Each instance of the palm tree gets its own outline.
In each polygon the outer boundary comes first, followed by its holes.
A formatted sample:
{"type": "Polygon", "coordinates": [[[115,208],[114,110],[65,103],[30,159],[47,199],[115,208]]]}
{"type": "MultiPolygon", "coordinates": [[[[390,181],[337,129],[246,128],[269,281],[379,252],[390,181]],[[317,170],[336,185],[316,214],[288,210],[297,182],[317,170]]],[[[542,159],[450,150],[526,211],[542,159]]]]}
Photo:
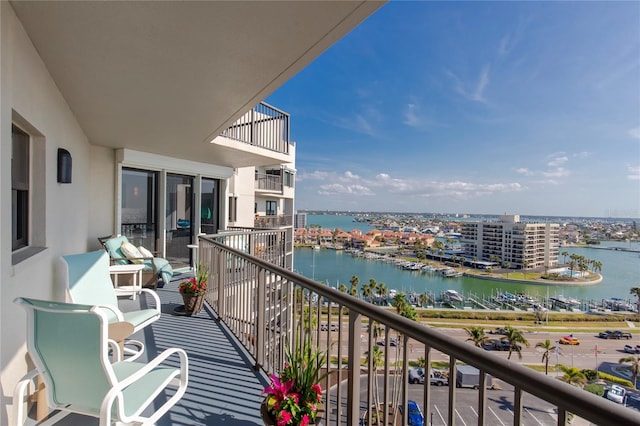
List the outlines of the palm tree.
{"type": "Polygon", "coordinates": [[[506,270],[506,275],[508,279],[509,270],[511,265],[508,261],[504,263],[504,267],[506,270]]]}
{"type": "Polygon", "coordinates": [[[581,387],[585,385],[588,381],[585,375],[581,371],[581,370],[576,367],[568,367],[563,365],[559,365],[560,369],[565,373],[560,379],[565,382],[570,384],[574,386],[581,387]]]}
{"type": "Polygon", "coordinates": [[[510,359],[513,351],[515,350],[517,352],[520,359],[522,358],[521,349],[520,343],[521,344],[529,348],[529,343],[520,330],[519,330],[508,325],[505,328],[505,335],[500,340],[509,342],[509,350],[508,359],[510,359]]]}
{"type": "Polygon", "coordinates": [[[343,282],[339,287],[339,291],[344,292],[342,293],[347,293],[347,287],[343,282]]]}
{"type": "Polygon", "coordinates": [[[350,288],[349,293],[354,296],[358,296],[356,295],[358,294],[357,287],[359,283],[359,279],[357,276],[353,275],[350,280],[350,288]]]}
{"type": "Polygon", "coordinates": [[[566,264],[566,257],[570,254],[566,251],[564,251],[560,254],[563,256],[563,264],[566,264]]]}
{"type": "Polygon", "coordinates": [[[630,290],[630,294],[635,295],[637,300],[637,309],[639,317],[640,315],[640,287],[632,287],[630,290]]]}
{"type": "Polygon", "coordinates": [[[417,358],[416,362],[417,366],[421,368],[425,368],[426,366],[426,361],[424,357],[421,356],[417,358]]]}
{"type": "Polygon", "coordinates": [[[487,336],[485,335],[484,328],[479,326],[473,326],[468,328],[463,328],[469,336],[466,340],[473,342],[476,347],[482,347],[484,343],[488,340],[487,336]]]}
{"type": "Polygon", "coordinates": [[[631,355],[620,359],[618,362],[622,364],[630,363],[630,367],[632,376],[632,383],[635,390],[636,384],[637,377],[640,371],[640,357],[636,355],[636,356],[631,355]]]}
{"type": "Polygon", "coordinates": [[[422,293],[419,296],[419,300],[422,308],[428,301],[429,299],[427,295],[428,294],[422,293]]]}
{"type": "Polygon", "coordinates": [[[361,287],[362,297],[370,302],[371,302],[371,298],[373,293],[371,287],[367,284],[365,284],[361,287]]]}
{"type": "Polygon", "coordinates": [[[548,375],[549,358],[551,353],[552,352],[556,350],[556,346],[551,343],[550,339],[547,339],[543,342],[539,342],[536,344],[536,348],[542,348],[544,351],[542,356],[542,360],[545,364],[545,374],[548,375]]]}

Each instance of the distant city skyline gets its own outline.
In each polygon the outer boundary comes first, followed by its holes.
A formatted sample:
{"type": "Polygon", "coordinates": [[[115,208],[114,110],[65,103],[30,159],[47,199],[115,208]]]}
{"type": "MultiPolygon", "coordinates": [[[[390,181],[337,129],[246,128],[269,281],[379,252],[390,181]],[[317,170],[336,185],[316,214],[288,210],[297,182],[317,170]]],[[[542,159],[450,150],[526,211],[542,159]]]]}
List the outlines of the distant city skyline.
{"type": "Polygon", "coordinates": [[[291,133],[297,147],[296,209],[303,210],[438,212],[576,217],[640,217],[640,2],[389,2],[265,100],[292,115],[291,133]]]}

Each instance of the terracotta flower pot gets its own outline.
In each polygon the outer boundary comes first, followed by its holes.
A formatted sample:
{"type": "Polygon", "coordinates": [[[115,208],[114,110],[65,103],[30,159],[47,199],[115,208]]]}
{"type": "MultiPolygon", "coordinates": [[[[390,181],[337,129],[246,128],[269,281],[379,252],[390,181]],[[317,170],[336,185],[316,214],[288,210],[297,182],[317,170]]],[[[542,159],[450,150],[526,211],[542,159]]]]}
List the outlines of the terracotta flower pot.
{"type": "Polygon", "coordinates": [[[202,310],[204,295],[200,294],[181,293],[183,299],[184,305],[185,313],[198,313],[202,310]]]}

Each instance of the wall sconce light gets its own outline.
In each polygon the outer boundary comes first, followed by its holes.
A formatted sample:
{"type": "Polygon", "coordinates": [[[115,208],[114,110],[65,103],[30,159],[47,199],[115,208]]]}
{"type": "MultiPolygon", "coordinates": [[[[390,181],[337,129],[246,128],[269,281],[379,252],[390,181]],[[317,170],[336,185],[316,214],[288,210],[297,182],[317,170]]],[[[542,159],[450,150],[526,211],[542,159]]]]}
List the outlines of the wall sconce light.
{"type": "Polygon", "coordinates": [[[58,148],[57,165],[57,183],[72,183],[72,158],[70,154],[66,149],[58,148]]]}

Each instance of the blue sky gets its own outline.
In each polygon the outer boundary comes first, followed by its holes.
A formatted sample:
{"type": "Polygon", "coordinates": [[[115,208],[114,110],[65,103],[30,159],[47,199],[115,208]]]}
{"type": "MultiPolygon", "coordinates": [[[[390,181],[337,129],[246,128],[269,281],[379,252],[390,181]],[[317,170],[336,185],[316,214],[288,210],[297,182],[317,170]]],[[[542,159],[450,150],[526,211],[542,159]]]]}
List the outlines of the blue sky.
{"type": "Polygon", "coordinates": [[[308,209],[496,214],[614,217],[640,217],[640,2],[389,2],[265,100],[291,114],[291,132],[297,148],[296,209],[308,209]]]}

